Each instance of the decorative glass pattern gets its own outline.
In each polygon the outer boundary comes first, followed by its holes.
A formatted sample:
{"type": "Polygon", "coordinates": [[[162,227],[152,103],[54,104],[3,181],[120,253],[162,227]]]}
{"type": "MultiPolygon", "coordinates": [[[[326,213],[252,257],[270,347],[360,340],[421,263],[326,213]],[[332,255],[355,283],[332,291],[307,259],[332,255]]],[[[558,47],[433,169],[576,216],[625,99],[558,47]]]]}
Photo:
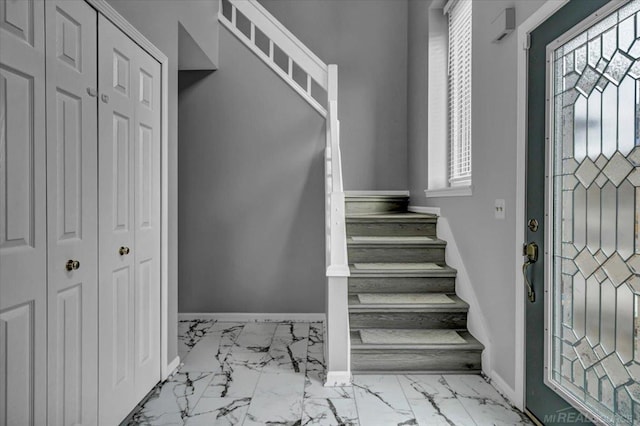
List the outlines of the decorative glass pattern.
{"type": "Polygon", "coordinates": [[[553,197],[554,201],[553,268],[551,347],[551,379],[599,416],[605,423],[615,425],[640,425],[640,97],[640,0],[634,0],[555,50],[553,55],[554,131],[553,197]]]}

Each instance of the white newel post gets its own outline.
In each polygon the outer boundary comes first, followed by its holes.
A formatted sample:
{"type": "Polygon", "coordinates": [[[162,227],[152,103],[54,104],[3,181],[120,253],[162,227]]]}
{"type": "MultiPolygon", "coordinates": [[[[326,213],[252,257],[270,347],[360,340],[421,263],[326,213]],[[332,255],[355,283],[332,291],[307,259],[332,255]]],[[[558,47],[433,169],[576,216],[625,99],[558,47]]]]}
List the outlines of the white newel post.
{"type": "Polygon", "coordinates": [[[326,359],[327,377],[325,386],[336,386],[347,385],[351,384],[350,361],[350,345],[348,307],[348,279],[349,273],[346,246],[345,201],[342,178],[339,132],[339,124],[337,114],[337,102],[338,86],[337,65],[328,65],[327,74],[327,92],[328,98],[327,111],[327,149],[330,154],[326,165],[331,183],[327,201],[329,205],[329,255],[327,273],[327,322],[326,359]]]}

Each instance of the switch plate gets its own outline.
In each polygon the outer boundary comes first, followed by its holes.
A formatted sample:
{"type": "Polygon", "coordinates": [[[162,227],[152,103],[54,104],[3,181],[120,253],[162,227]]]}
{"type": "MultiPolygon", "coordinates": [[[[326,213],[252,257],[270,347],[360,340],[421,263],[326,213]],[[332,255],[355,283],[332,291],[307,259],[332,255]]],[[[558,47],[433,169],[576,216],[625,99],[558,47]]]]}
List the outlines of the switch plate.
{"type": "Polygon", "coordinates": [[[494,213],[495,219],[502,220],[506,219],[505,218],[506,211],[505,210],[505,200],[503,199],[496,199],[495,202],[494,213]]]}

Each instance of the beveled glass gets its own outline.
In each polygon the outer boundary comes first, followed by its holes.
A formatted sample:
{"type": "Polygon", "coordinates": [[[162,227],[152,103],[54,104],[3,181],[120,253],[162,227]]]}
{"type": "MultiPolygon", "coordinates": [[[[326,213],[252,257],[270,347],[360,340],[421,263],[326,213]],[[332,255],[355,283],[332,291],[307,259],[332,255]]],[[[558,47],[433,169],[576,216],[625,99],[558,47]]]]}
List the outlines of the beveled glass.
{"type": "Polygon", "coordinates": [[[609,15],[553,52],[553,140],[554,163],[551,179],[553,183],[553,238],[551,304],[552,311],[550,377],[559,386],[610,424],[640,424],[640,267],[640,146],[640,109],[640,0],[634,0],[609,15]]]}

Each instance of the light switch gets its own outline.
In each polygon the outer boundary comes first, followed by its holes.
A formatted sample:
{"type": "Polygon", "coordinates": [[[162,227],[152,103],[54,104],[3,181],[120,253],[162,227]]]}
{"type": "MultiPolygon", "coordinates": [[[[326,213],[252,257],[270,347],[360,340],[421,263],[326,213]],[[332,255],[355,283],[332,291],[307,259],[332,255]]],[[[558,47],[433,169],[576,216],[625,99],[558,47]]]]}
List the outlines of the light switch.
{"type": "Polygon", "coordinates": [[[505,211],[505,200],[503,199],[496,199],[495,201],[494,214],[495,218],[500,220],[504,220],[506,212],[505,211]]]}

